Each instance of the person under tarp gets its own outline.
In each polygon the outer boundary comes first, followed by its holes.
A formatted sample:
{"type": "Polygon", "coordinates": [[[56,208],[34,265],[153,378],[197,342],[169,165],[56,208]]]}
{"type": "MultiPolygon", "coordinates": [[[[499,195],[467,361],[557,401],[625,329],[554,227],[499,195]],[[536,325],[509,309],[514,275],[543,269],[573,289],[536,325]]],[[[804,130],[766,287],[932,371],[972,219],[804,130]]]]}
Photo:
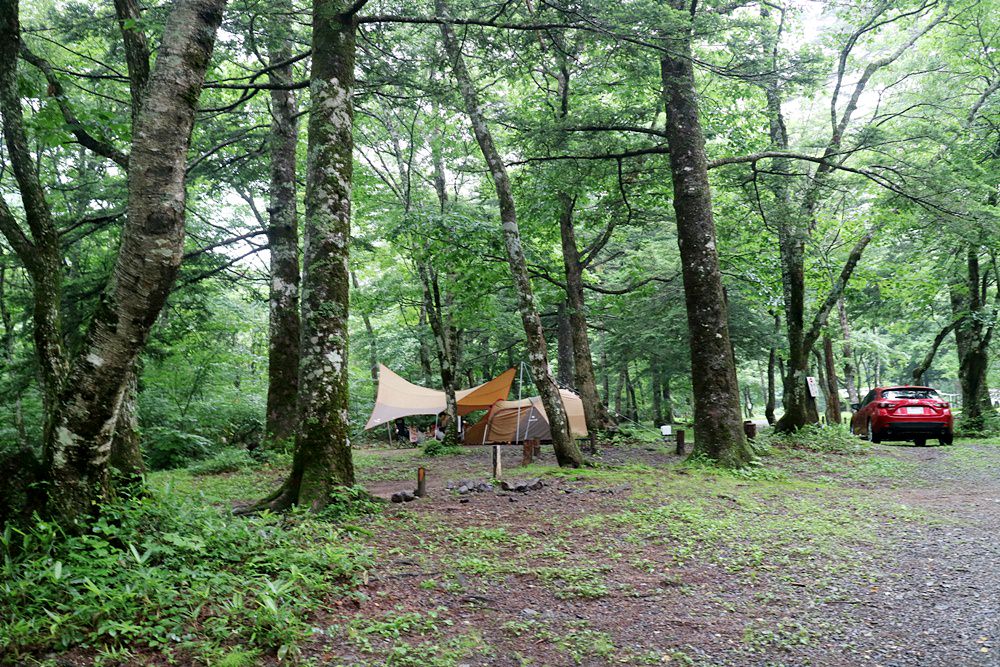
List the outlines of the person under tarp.
{"type": "MultiPolygon", "coordinates": [[[[496,401],[483,418],[465,428],[463,439],[464,445],[478,445],[507,442],[512,443],[534,440],[551,440],[551,432],[547,416],[540,395],[516,401],[496,401]]],[[[571,435],[575,438],[582,438],[588,435],[584,414],[582,399],[572,391],[560,389],[561,399],[569,421],[571,435]]]]}
{"type": "MultiPolygon", "coordinates": [[[[409,382],[380,363],[378,389],[374,409],[364,429],[369,429],[403,417],[422,415],[438,415],[446,410],[446,397],[444,392],[420,386],[409,382]]],[[[511,368],[490,381],[472,388],[456,391],[458,415],[463,416],[477,410],[487,409],[499,400],[505,400],[509,394],[516,370],[511,368]]]]}

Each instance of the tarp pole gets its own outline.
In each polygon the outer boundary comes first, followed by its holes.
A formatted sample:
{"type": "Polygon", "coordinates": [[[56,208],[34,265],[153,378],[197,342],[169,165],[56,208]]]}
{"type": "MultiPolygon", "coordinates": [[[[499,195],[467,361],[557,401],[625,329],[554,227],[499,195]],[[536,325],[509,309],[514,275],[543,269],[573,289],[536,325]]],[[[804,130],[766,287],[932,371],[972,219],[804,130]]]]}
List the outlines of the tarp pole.
{"type": "Polygon", "coordinates": [[[517,417],[515,433],[515,442],[519,441],[520,435],[519,427],[520,425],[521,407],[520,405],[523,381],[523,375],[524,363],[522,359],[519,365],[518,392],[518,398],[517,417]]]}

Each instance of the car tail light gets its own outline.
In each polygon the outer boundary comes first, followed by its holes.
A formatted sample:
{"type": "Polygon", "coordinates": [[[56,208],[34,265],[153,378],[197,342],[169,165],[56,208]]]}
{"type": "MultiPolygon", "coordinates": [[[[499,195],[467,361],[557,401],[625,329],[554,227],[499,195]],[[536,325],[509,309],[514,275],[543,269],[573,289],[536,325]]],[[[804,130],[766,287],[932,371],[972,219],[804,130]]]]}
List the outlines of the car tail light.
{"type": "Polygon", "coordinates": [[[884,402],[879,402],[877,403],[877,407],[885,409],[888,409],[895,408],[897,404],[883,401],[884,402]]]}

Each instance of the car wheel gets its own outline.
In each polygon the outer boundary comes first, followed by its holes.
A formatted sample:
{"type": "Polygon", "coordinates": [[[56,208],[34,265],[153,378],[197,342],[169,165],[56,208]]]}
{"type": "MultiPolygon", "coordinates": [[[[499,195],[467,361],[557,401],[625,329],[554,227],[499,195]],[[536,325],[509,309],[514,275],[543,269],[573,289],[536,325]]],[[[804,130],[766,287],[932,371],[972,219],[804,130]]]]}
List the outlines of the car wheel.
{"type": "Polygon", "coordinates": [[[867,422],[867,437],[868,441],[874,444],[879,444],[881,441],[881,439],[875,432],[870,418],[867,422]]]}
{"type": "Polygon", "coordinates": [[[953,433],[949,433],[945,435],[942,435],[939,439],[939,444],[943,446],[949,446],[953,444],[953,433]]]}
{"type": "Polygon", "coordinates": [[[922,447],[926,446],[926,438],[916,438],[914,441],[914,445],[918,447],[922,447]]]}

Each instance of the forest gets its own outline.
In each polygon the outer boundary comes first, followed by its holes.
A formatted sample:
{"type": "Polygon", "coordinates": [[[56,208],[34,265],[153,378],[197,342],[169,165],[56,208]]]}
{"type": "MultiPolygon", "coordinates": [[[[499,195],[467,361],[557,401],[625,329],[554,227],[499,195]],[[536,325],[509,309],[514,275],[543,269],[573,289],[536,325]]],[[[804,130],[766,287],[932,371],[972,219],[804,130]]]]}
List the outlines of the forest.
{"type": "Polygon", "coordinates": [[[0,0],[0,554],[0,665],[719,665],[997,665],[1000,534],[1000,381],[993,335],[1000,315],[1000,8],[995,0],[573,0],[433,0],[0,0]],[[393,376],[433,392],[434,410],[395,403],[391,419],[375,419],[393,376]],[[510,377],[500,402],[472,405],[465,390],[510,377]],[[514,436],[487,438],[501,408],[516,412],[514,436]],[[543,420],[543,435],[520,436],[521,420],[543,420]]]}

